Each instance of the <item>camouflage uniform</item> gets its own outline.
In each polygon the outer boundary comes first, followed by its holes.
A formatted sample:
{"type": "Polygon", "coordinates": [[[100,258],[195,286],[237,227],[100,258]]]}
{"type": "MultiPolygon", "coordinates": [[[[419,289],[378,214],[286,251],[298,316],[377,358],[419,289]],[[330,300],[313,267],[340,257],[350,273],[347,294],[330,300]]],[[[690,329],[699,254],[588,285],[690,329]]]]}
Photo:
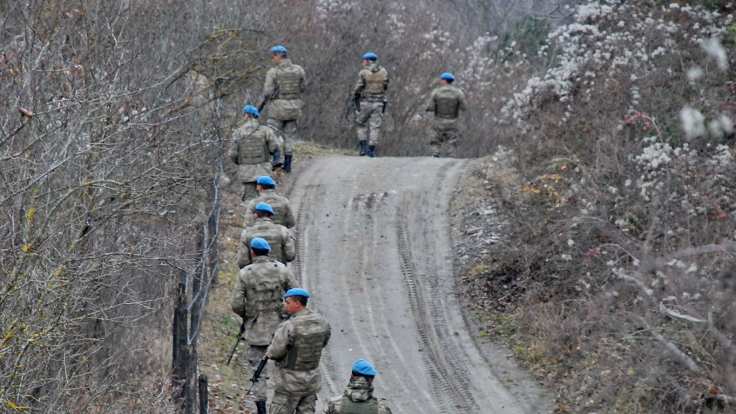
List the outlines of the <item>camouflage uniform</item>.
{"type": "MultiPolygon", "coordinates": [[[[258,256],[253,258],[253,263],[240,270],[231,302],[232,310],[243,318],[246,326],[245,339],[249,346],[247,358],[253,372],[264,355],[274,333],[281,321],[282,295],[289,289],[296,286],[292,273],[282,264],[267,256],[258,256]]],[[[253,389],[256,400],[266,401],[267,387],[265,381],[258,381],[253,389]]],[[[268,378],[269,374],[265,370],[261,378],[268,378]]]]}
{"type": "Polygon", "coordinates": [[[460,111],[464,111],[466,108],[464,93],[458,88],[451,85],[444,85],[433,90],[426,110],[432,112],[434,116],[430,134],[431,138],[430,144],[432,149],[432,156],[445,156],[454,157],[459,135],[457,122],[460,111]]]}
{"type": "Polygon", "coordinates": [[[357,135],[359,141],[368,141],[368,145],[373,146],[377,145],[380,139],[381,128],[383,123],[383,110],[385,95],[389,81],[387,70],[375,62],[359,72],[359,78],[354,87],[353,91],[353,95],[360,98],[360,110],[356,113],[357,135]]]}
{"type": "Polygon", "coordinates": [[[243,185],[242,201],[257,196],[256,187],[256,179],[263,175],[270,175],[272,170],[271,155],[278,152],[282,143],[280,138],[272,128],[260,125],[257,119],[251,119],[234,131],[229,156],[238,167],[238,179],[243,185]]]}
{"type": "Polygon", "coordinates": [[[254,221],[254,216],[256,205],[259,203],[266,203],[272,206],[274,213],[272,221],[277,224],[282,225],[288,228],[293,228],[296,223],[295,218],[288,199],[285,197],[276,193],[275,189],[264,189],[257,198],[251,200],[247,206],[244,227],[251,225],[254,221]]]}
{"type": "Polygon", "coordinates": [[[274,395],[268,410],[269,414],[291,414],[295,412],[302,414],[314,413],[317,396],[321,386],[321,376],[319,370],[319,364],[322,351],[328,342],[330,337],[331,331],[329,323],[318,314],[308,309],[303,309],[281,324],[276,331],[266,353],[277,363],[273,373],[274,395]]]}
{"type": "Polygon", "coordinates": [[[285,59],[280,63],[267,71],[263,93],[269,100],[267,124],[271,125],[281,131],[284,137],[284,155],[293,155],[293,142],[297,139],[297,121],[302,115],[303,102],[301,96],[305,89],[306,78],[304,69],[300,66],[292,63],[289,59],[285,59]]]}
{"type": "Polygon", "coordinates": [[[324,412],[326,414],[391,414],[391,410],[387,405],[384,399],[378,399],[373,396],[373,387],[366,378],[359,376],[353,376],[346,388],[342,396],[335,397],[328,402],[328,405],[324,412]]]}
{"type": "Polygon", "coordinates": [[[241,232],[240,243],[237,256],[237,262],[240,269],[252,263],[252,258],[250,252],[250,242],[255,237],[260,237],[266,240],[269,244],[271,248],[270,256],[274,259],[284,264],[294,260],[295,256],[295,242],[294,238],[286,227],[273,223],[272,219],[267,217],[260,217],[255,220],[253,224],[247,227],[241,232]]]}

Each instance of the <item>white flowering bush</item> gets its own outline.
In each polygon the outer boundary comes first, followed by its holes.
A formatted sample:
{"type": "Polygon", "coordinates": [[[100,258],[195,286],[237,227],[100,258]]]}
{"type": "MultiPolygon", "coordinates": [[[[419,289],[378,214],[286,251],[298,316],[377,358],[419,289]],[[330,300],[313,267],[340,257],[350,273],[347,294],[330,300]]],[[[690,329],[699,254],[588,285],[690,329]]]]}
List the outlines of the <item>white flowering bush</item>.
{"type": "Polygon", "coordinates": [[[506,197],[518,229],[498,266],[511,266],[520,277],[534,280],[516,313],[525,344],[535,352],[522,354],[541,368],[559,393],[559,412],[694,413],[713,401],[727,401],[736,391],[735,361],[736,317],[734,271],[736,267],[736,178],[734,125],[736,107],[732,77],[735,7],[732,2],[718,2],[719,9],[707,9],[692,2],[618,2],[599,1],[574,7],[572,21],[552,31],[539,56],[549,63],[506,98],[497,120],[517,134],[500,138],[512,143],[520,169],[528,177],[515,197],[506,197]]]}

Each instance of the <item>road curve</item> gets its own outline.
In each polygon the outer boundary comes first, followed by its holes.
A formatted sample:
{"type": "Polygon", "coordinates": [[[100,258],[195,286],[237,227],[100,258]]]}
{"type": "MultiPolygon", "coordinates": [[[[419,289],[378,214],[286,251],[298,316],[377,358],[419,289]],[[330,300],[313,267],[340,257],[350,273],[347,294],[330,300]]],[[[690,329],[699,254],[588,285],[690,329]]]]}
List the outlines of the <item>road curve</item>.
{"type": "Polygon", "coordinates": [[[320,399],[340,394],[349,374],[352,361],[362,356],[374,362],[381,374],[376,383],[377,395],[389,399],[394,413],[476,413],[519,414],[540,412],[533,402],[519,396],[518,389],[513,392],[494,373],[493,362],[479,350],[468,331],[454,292],[453,260],[447,211],[449,201],[466,165],[464,160],[425,158],[388,158],[329,157],[315,160],[298,178],[291,193],[291,200],[298,213],[298,258],[294,267],[304,286],[314,293],[313,306],[330,321],[333,335],[322,363],[324,382],[320,399]]]}

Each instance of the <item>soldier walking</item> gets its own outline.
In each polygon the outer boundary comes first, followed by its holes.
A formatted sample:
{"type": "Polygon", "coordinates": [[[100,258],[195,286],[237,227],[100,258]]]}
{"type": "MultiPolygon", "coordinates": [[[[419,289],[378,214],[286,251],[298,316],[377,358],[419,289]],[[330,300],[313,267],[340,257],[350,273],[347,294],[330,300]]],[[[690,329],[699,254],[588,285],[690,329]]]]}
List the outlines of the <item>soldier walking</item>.
{"type": "Polygon", "coordinates": [[[249,246],[252,240],[257,237],[265,239],[269,244],[271,248],[271,256],[276,260],[284,264],[294,260],[296,252],[295,242],[294,238],[286,227],[273,223],[272,218],[274,214],[272,207],[266,203],[260,203],[255,206],[254,223],[242,230],[240,238],[240,244],[238,249],[237,260],[240,269],[254,262],[249,246]]]}
{"type": "Polygon", "coordinates": [[[244,124],[233,132],[232,142],[229,153],[230,158],[238,167],[238,180],[243,184],[243,190],[241,198],[244,201],[256,196],[256,183],[257,177],[270,174],[274,166],[280,164],[280,153],[281,139],[272,128],[260,125],[258,120],[260,114],[257,108],[251,105],[246,105],[243,109],[244,124]]]}
{"type": "Polygon", "coordinates": [[[254,222],[254,215],[256,211],[256,206],[260,203],[265,203],[270,204],[274,212],[272,220],[275,224],[279,224],[292,229],[296,223],[292,208],[291,207],[288,198],[276,193],[276,183],[271,176],[262,176],[257,178],[256,182],[256,186],[259,196],[251,200],[246,209],[245,224],[245,228],[254,222]]]}
{"type": "Polygon", "coordinates": [[[295,288],[288,291],[284,296],[284,310],[290,315],[289,319],[281,323],[274,335],[273,339],[266,352],[266,357],[277,362],[273,373],[274,395],[269,407],[270,414],[314,414],[318,391],[321,387],[321,378],[319,367],[322,351],[330,339],[331,331],[329,323],[317,313],[306,308],[310,294],[306,289],[295,288]]]}
{"type": "Polygon", "coordinates": [[[369,362],[363,359],[359,359],[353,363],[351,376],[342,396],[335,397],[328,402],[328,406],[324,412],[326,414],[391,414],[391,411],[384,399],[378,399],[373,396],[373,381],[378,374],[373,365],[369,362]]]}
{"type": "Polygon", "coordinates": [[[383,122],[383,117],[386,107],[386,92],[388,87],[389,79],[386,69],[377,63],[378,57],[374,52],[367,52],[362,56],[364,68],[360,70],[358,80],[354,86],[353,93],[357,113],[356,114],[357,135],[359,143],[361,156],[367,155],[371,157],[376,157],[376,147],[379,141],[383,122]]]}
{"type": "Polygon", "coordinates": [[[430,143],[433,157],[455,157],[457,144],[459,138],[458,123],[458,119],[460,112],[466,110],[465,97],[462,90],[452,85],[455,79],[453,73],[445,72],[440,75],[440,86],[432,91],[428,106],[426,110],[434,114],[434,119],[432,123],[430,134],[431,138],[430,143]]]}
{"type": "Polygon", "coordinates": [[[284,158],[283,171],[290,174],[292,168],[293,150],[294,143],[297,138],[297,122],[301,118],[303,105],[302,95],[305,90],[306,79],[304,69],[300,66],[292,63],[288,56],[287,48],[282,45],[271,47],[272,61],[276,66],[269,69],[266,74],[263,96],[263,100],[260,105],[261,110],[267,103],[269,105],[267,124],[271,125],[282,132],[284,140],[284,158]]]}
{"type": "MultiPolygon", "coordinates": [[[[240,270],[231,302],[232,311],[242,317],[246,328],[244,338],[248,345],[247,359],[251,369],[255,370],[259,363],[264,357],[268,346],[276,329],[281,322],[281,300],[284,293],[295,286],[293,274],[286,266],[268,256],[271,250],[269,243],[263,238],[253,238],[250,243],[250,251],[254,262],[240,270]]],[[[266,414],[267,386],[265,381],[255,382],[253,390],[258,414],[266,414]]],[[[267,371],[262,377],[268,377],[267,371]]]]}

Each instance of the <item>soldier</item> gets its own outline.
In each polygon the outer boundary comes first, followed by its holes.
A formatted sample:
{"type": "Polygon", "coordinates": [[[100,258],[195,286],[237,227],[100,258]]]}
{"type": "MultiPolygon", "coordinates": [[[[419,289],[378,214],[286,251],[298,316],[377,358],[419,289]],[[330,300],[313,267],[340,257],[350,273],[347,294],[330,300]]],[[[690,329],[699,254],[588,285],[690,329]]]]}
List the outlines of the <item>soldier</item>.
{"type": "MultiPolygon", "coordinates": [[[[295,286],[293,274],[282,264],[268,256],[271,250],[270,246],[266,240],[261,238],[253,238],[250,243],[250,248],[253,263],[240,270],[231,302],[232,310],[243,318],[246,327],[245,338],[248,344],[247,360],[254,371],[265,355],[268,346],[276,329],[281,322],[281,298],[284,293],[295,286]]],[[[264,380],[254,383],[255,402],[258,414],[266,414],[267,387],[264,380]]],[[[263,372],[262,377],[268,377],[268,372],[263,372]]]]}
{"type": "Polygon", "coordinates": [[[271,256],[276,260],[284,264],[294,260],[295,256],[295,240],[286,227],[273,223],[272,218],[274,213],[272,207],[266,203],[258,203],[255,208],[255,220],[253,224],[247,227],[241,232],[240,243],[238,251],[237,260],[239,268],[243,268],[253,262],[249,247],[252,239],[258,237],[265,239],[269,244],[272,250],[271,256]]]}
{"type": "Polygon", "coordinates": [[[364,68],[359,73],[359,78],[353,90],[354,99],[357,112],[355,121],[357,125],[357,134],[359,142],[361,156],[376,157],[376,146],[379,140],[383,118],[387,103],[386,96],[389,80],[387,70],[376,63],[379,56],[372,52],[367,52],[362,56],[364,68]]]}
{"type": "Polygon", "coordinates": [[[272,125],[283,133],[284,141],[284,159],[283,170],[287,173],[291,173],[294,142],[297,138],[297,121],[301,118],[303,105],[302,96],[305,90],[305,70],[300,66],[292,63],[288,56],[286,47],[278,45],[271,48],[272,61],[277,65],[267,71],[263,93],[264,97],[259,107],[262,109],[269,102],[268,120],[267,124],[272,125]]]}
{"type": "Polygon", "coordinates": [[[256,183],[256,188],[260,195],[250,201],[246,209],[245,226],[246,227],[253,223],[256,205],[260,203],[266,203],[272,206],[274,211],[273,222],[284,226],[288,228],[293,228],[296,224],[294,215],[287,197],[275,193],[276,183],[270,176],[262,176],[257,178],[256,183]]]}
{"type": "Polygon", "coordinates": [[[272,128],[260,125],[258,120],[260,114],[257,108],[251,105],[246,105],[243,110],[244,124],[233,132],[232,144],[229,153],[231,159],[238,167],[238,179],[243,185],[242,201],[246,200],[256,196],[256,177],[272,173],[272,169],[280,164],[280,153],[281,139],[272,128]]]}
{"type": "Polygon", "coordinates": [[[441,74],[440,79],[441,86],[433,90],[426,110],[435,114],[430,133],[431,137],[430,145],[432,149],[432,155],[435,157],[445,156],[454,157],[459,136],[457,122],[460,111],[466,110],[465,97],[463,92],[459,88],[452,86],[455,78],[452,73],[446,72],[441,74]]]}
{"type": "Polygon", "coordinates": [[[321,378],[319,370],[320,357],[323,349],[329,341],[331,331],[329,323],[318,314],[306,308],[310,294],[306,289],[295,288],[288,291],[284,296],[284,311],[291,316],[278,327],[266,352],[266,357],[277,362],[273,373],[274,393],[269,409],[270,414],[292,414],[296,412],[302,414],[314,413],[317,396],[321,386],[321,378]]]}
{"type": "Polygon", "coordinates": [[[352,368],[352,374],[343,394],[330,400],[324,414],[391,414],[391,410],[387,405],[384,399],[378,399],[373,396],[373,386],[372,384],[377,372],[371,363],[363,359],[359,359],[354,362],[352,368]]]}

